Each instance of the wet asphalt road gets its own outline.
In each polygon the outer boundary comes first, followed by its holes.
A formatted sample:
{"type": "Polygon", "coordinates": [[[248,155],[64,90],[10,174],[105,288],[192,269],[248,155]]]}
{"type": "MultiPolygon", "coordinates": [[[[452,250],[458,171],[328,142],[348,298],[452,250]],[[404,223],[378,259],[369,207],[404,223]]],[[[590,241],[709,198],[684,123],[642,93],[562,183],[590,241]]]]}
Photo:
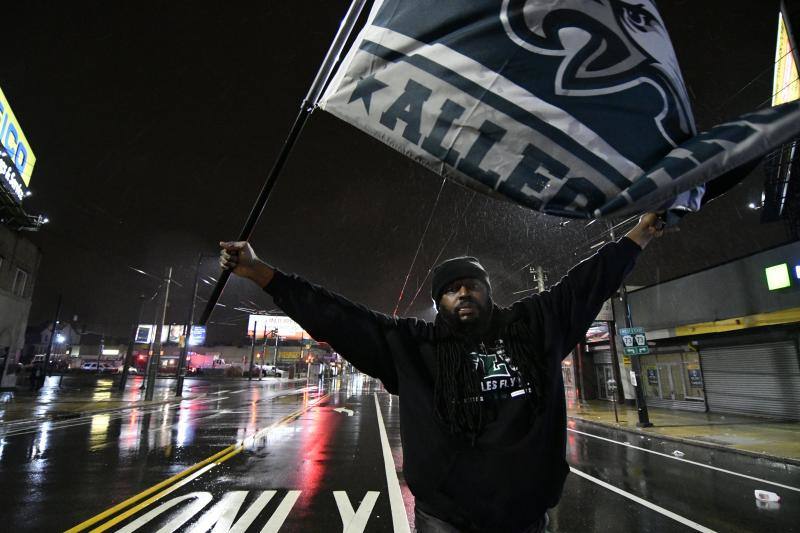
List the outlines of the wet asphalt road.
{"type": "MultiPolygon", "coordinates": [[[[413,514],[413,499],[402,481],[402,461],[398,423],[398,398],[384,393],[378,383],[359,375],[318,388],[316,383],[267,381],[253,383],[188,381],[191,390],[182,404],[129,410],[8,429],[0,438],[0,531],[63,531],[84,522],[80,530],[141,531],[401,531],[413,514]],[[113,513],[100,514],[117,505],[113,513]]],[[[568,479],[560,505],[551,511],[550,531],[800,531],[800,469],[727,452],[682,445],[570,421],[567,458],[575,472],[568,479]],[[782,502],[769,508],[758,506],[752,494],[756,488],[779,493],[782,502]],[[671,454],[677,449],[685,455],[679,459],[671,454]]]]}

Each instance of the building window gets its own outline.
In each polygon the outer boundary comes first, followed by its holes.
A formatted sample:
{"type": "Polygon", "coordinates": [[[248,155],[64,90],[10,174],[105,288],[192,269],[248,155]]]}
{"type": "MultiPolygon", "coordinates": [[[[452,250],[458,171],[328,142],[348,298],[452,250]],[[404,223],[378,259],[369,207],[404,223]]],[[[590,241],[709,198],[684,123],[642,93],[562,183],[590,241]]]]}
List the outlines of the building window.
{"type": "Polygon", "coordinates": [[[21,269],[18,268],[15,275],[12,293],[17,296],[22,297],[24,296],[26,286],[27,278],[27,273],[21,269]]]}

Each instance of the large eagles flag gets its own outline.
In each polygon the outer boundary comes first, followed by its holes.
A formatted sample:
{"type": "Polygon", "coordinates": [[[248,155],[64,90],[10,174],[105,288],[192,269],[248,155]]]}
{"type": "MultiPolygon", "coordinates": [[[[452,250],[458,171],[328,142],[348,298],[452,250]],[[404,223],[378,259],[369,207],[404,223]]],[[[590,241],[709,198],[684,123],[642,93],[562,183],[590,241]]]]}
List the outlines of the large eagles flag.
{"type": "Polygon", "coordinates": [[[749,114],[698,135],[680,69],[663,22],[654,4],[648,0],[376,0],[367,22],[323,96],[319,107],[354,125],[442,175],[476,189],[549,214],[585,218],[670,207],[692,210],[699,208],[704,183],[761,156],[800,133],[800,103],[795,102],[749,114]]]}

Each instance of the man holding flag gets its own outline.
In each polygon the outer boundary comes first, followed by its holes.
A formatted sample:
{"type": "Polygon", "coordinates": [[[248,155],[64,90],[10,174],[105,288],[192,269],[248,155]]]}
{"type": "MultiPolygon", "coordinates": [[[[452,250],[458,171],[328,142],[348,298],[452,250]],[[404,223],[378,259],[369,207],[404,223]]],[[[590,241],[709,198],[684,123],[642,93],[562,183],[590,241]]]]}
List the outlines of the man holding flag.
{"type": "Polygon", "coordinates": [[[557,505],[568,469],[565,459],[565,402],[559,361],[579,342],[602,305],[619,286],[641,249],[662,229],[657,215],[649,213],[619,242],[608,244],[576,266],[552,289],[502,308],[493,304],[489,276],[475,257],[454,258],[435,267],[431,294],[439,312],[434,323],[379,314],[261,262],[247,242],[307,114],[315,107],[334,115],[451,180],[472,189],[550,215],[586,219],[664,211],[670,223],[709,200],[704,184],[722,176],[737,176],[765,154],[800,136],[800,101],[760,110],[698,134],[686,88],[665,25],[652,0],[413,0],[374,0],[368,19],[329,82],[329,76],[365,1],[354,1],[237,241],[221,243],[223,272],[200,322],[208,320],[230,272],[254,281],[315,338],[326,341],[362,371],[381,380],[389,393],[399,394],[405,478],[415,496],[417,531],[544,531],[547,509],[557,505]]]}
{"type": "Polygon", "coordinates": [[[273,297],[273,301],[315,338],[328,343],[359,370],[382,381],[388,392],[399,395],[405,478],[416,499],[416,523],[418,532],[489,531],[543,532],[547,522],[546,511],[558,503],[569,467],[565,461],[566,413],[560,362],[582,338],[604,303],[616,291],[641,250],[662,230],[656,214],[648,213],[621,241],[610,243],[574,268],[550,290],[519,300],[506,309],[493,303],[489,276],[475,257],[458,257],[443,262],[433,270],[431,293],[438,311],[435,322],[387,316],[368,309],[293,275],[285,274],[261,261],[247,242],[221,242],[220,266],[256,283],[273,297]]]}

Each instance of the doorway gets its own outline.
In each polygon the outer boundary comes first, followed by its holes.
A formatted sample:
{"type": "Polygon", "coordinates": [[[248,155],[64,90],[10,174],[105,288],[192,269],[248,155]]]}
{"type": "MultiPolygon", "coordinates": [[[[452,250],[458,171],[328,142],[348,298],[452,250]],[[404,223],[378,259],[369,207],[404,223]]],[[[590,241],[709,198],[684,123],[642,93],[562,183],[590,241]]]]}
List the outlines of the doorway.
{"type": "Polygon", "coordinates": [[[597,383],[598,399],[609,401],[611,401],[612,397],[608,390],[608,381],[614,379],[613,369],[611,364],[603,364],[595,364],[597,383]]]}

